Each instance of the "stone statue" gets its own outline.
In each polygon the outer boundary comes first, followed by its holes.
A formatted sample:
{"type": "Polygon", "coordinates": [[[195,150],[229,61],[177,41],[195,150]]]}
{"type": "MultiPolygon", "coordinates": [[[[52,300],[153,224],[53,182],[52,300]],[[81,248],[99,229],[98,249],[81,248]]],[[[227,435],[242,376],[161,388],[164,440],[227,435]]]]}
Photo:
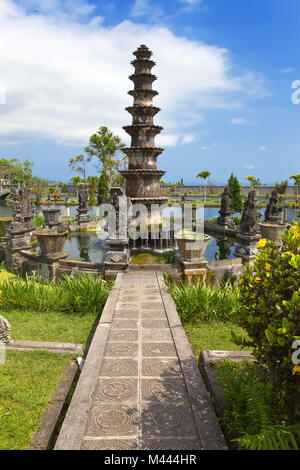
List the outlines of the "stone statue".
{"type": "Polygon", "coordinates": [[[278,207],[278,203],[279,201],[277,193],[277,190],[273,190],[271,194],[271,196],[265,212],[265,220],[268,221],[278,221],[279,217],[279,214],[282,210],[282,208],[278,207]]]}
{"type": "Polygon", "coordinates": [[[88,208],[88,188],[80,185],[78,193],[79,197],[79,209],[83,210],[87,210],[88,208]]]}
{"type": "Polygon", "coordinates": [[[4,317],[0,315],[0,342],[5,343],[9,343],[10,341],[10,336],[9,334],[11,329],[11,325],[9,323],[4,317]]]}
{"type": "Polygon", "coordinates": [[[218,224],[223,226],[232,224],[232,212],[233,212],[230,207],[230,195],[228,186],[225,186],[224,191],[222,194],[221,205],[220,211],[219,212],[220,216],[218,219],[218,224]]]}
{"type": "Polygon", "coordinates": [[[232,211],[230,207],[230,195],[228,186],[225,186],[224,191],[222,194],[221,204],[221,208],[219,212],[221,216],[226,216],[232,214],[232,211]]]}
{"type": "Polygon", "coordinates": [[[257,211],[255,196],[255,191],[251,190],[248,195],[248,197],[244,204],[244,209],[242,215],[241,226],[240,224],[241,233],[246,235],[253,236],[257,235],[259,215],[257,211]]]}

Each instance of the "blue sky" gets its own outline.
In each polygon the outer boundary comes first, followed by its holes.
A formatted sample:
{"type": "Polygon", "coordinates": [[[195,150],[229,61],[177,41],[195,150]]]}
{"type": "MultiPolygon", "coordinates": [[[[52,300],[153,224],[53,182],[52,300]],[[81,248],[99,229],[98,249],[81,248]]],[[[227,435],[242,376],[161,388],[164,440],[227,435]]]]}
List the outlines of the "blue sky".
{"type": "MultiPolygon", "coordinates": [[[[164,130],[156,143],[166,149],[159,159],[159,167],[167,171],[164,180],[174,182],[181,178],[187,183],[196,183],[196,173],[209,169],[213,183],[224,183],[233,171],[243,183],[246,175],[256,175],[264,183],[270,184],[300,172],[299,106],[292,103],[292,83],[300,78],[300,0],[106,0],[1,0],[0,9],[1,38],[0,91],[0,157],[30,159],[37,175],[54,180],[68,181],[71,176],[68,166],[68,159],[82,152],[91,134],[102,125],[106,125],[130,144],[121,126],[130,124],[130,116],[124,110],[133,100],[126,92],[133,87],[130,81],[132,53],[140,43],[146,43],[153,51],[157,65],[153,72],[159,77],[153,86],[161,93],[154,102],[163,109],[156,117],[156,123],[163,125],[164,130]]],[[[96,174],[96,161],[89,165],[88,174],[96,174]]]]}

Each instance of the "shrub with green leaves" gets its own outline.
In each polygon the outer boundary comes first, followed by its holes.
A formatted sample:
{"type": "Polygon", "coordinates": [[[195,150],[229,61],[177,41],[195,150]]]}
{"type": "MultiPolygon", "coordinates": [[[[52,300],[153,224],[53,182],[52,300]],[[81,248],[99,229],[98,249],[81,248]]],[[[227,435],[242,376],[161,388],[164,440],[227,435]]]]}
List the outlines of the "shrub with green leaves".
{"type": "Polygon", "coordinates": [[[103,280],[102,276],[95,277],[85,274],[81,274],[77,276],[66,276],[61,280],[46,284],[38,281],[37,276],[30,277],[28,276],[24,279],[19,278],[3,281],[0,286],[0,308],[7,310],[13,309],[28,310],[35,310],[41,312],[49,312],[54,311],[59,312],[83,314],[97,312],[101,313],[112,286],[112,282],[107,282],[103,280]]]}
{"type": "Polygon", "coordinates": [[[230,442],[240,450],[298,450],[300,443],[300,425],[287,425],[279,416],[277,410],[270,406],[272,394],[272,383],[264,381],[264,370],[256,364],[249,361],[238,362],[228,360],[218,361],[213,365],[221,385],[226,401],[226,407],[222,421],[226,428],[232,436],[237,436],[230,442]]]}
{"type": "Polygon", "coordinates": [[[169,290],[175,303],[178,312],[182,321],[185,322],[191,321],[199,319],[206,321],[207,320],[219,320],[228,321],[232,320],[235,313],[238,307],[238,293],[235,287],[229,282],[222,286],[221,285],[216,288],[214,288],[199,281],[189,286],[182,283],[180,286],[174,285],[169,285],[169,290]]]}
{"type": "Polygon", "coordinates": [[[257,244],[260,250],[252,267],[248,267],[240,281],[240,305],[239,323],[246,331],[251,339],[247,341],[234,336],[235,343],[253,347],[254,355],[260,363],[267,367],[272,385],[274,400],[281,410],[283,416],[291,423],[299,421],[300,415],[300,366],[292,362],[293,351],[292,346],[300,337],[300,225],[295,222],[293,226],[283,234],[283,248],[279,249],[274,243],[265,239],[260,240],[257,244]]]}

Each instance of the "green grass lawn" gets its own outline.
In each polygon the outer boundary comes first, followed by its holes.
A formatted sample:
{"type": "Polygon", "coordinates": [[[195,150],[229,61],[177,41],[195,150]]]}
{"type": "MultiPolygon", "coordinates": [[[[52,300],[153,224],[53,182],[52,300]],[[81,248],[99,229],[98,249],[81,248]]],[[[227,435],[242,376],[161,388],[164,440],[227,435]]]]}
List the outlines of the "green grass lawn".
{"type": "Polygon", "coordinates": [[[0,310],[0,312],[11,324],[11,339],[38,341],[62,342],[77,343],[85,344],[93,326],[99,315],[94,313],[82,315],[65,313],[53,312],[48,313],[31,311],[16,310],[4,311],[0,310]]]}
{"type": "Polygon", "coordinates": [[[21,351],[8,351],[6,357],[6,364],[0,364],[0,450],[20,450],[27,449],[34,434],[39,428],[39,423],[42,415],[46,407],[58,385],[64,370],[71,359],[71,355],[60,355],[43,351],[33,351],[29,352],[21,351]]]}
{"type": "Polygon", "coordinates": [[[230,322],[214,321],[207,321],[195,320],[197,321],[184,323],[184,327],[189,340],[195,347],[197,354],[197,361],[201,350],[241,350],[241,347],[236,345],[231,338],[231,331],[234,331],[238,335],[247,336],[246,332],[241,328],[235,324],[230,322]]]}

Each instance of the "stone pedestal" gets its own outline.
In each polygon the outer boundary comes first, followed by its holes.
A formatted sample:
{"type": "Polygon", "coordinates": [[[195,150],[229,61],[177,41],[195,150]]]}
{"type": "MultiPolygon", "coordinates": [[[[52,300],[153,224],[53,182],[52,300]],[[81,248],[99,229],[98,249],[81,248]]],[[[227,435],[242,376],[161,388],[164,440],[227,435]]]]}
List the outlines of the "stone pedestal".
{"type": "Polygon", "coordinates": [[[239,233],[237,236],[238,244],[235,249],[235,256],[243,258],[245,261],[250,262],[254,260],[255,259],[255,255],[258,253],[258,249],[256,245],[258,240],[259,240],[259,236],[257,235],[250,235],[239,233]]]}
{"type": "Polygon", "coordinates": [[[186,280],[189,285],[191,284],[194,277],[198,278],[196,279],[201,279],[201,281],[205,282],[207,275],[207,267],[208,263],[207,261],[203,259],[203,261],[195,262],[191,262],[181,261],[183,268],[184,279],[186,280]]]}
{"type": "Polygon", "coordinates": [[[128,248],[128,244],[129,240],[128,238],[124,239],[110,239],[105,242],[110,246],[110,250],[106,254],[104,265],[105,273],[109,275],[127,271],[130,261],[130,252],[128,248]]]}
{"type": "Polygon", "coordinates": [[[222,226],[232,226],[233,224],[232,215],[230,214],[228,215],[222,215],[217,219],[217,223],[222,226]]]}
{"type": "Polygon", "coordinates": [[[32,219],[24,222],[12,222],[7,229],[6,247],[6,251],[5,255],[6,263],[8,270],[17,273],[19,272],[22,262],[22,258],[19,253],[22,250],[27,250],[31,248],[30,242],[31,234],[35,229],[32,219]]]}
{"type": "Polygon", "coordinates": [[[76,217],[77,222],[79,225],[83,223],[87,223],[90,222],[89,209],[82,209],[78,208],[77,211],[78,213],[76,217]]]}

